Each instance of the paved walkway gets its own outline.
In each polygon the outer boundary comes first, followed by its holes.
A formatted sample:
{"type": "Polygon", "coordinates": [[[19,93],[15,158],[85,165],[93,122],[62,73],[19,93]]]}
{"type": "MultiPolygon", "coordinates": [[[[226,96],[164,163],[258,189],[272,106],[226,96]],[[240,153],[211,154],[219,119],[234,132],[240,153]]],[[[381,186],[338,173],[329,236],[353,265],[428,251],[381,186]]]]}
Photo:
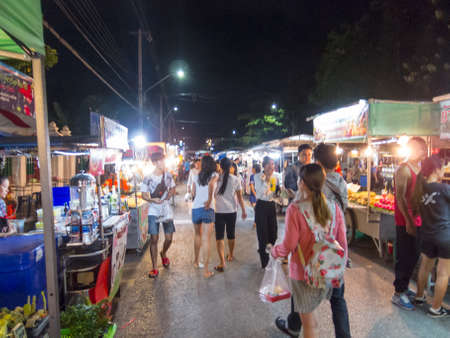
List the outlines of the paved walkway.
{"type": "MultiPolygon", "coordinates": [[[[204,279],[201,271],[192,267],[193,255],[193,227],[190,221],[190,215],[184,202],[178,196],[176,212],[176,231],[173,244],[169,252],[171,263],[170,269],[164,269],[161,265],[159,278],[153,281],[146,276],[150,266],[148,248],[143,256],[139,258],[133,251],[127,254],[120,301],[116,313],[115,319],[119,327],[117,337],[285,337],[274,327],[274,320],[277,316],[286,314],[289,310],[289,302],[285,301],[274,304],[261,303],[257,293],[263,275],[256,250],[256,232],[252,227],[252,220],[238,222],[236,255],[235,261],[228,265],[225,273],[217,274],[208,280],[204,279]]],[[[352,333],[353,337],[450,337],[450,318],[438,319],[429,319],[421,309],[411,312],[402,311],[391,304],[393,273],[377,259],[372,259],[375,251],[370,241],[363,240],[356,243],[356,249],[350,253],[354,267],[346,272],[346,298],[348,303],[352,333]]],[[[320,337],[333,337],[334,333],[329,302],[323,302],[317,312],[320,337]]],[[[279,238],[283,238],[284,226],[280,217],[279,238]]],[[[214,250],[213,263],[219,263],[214,250]]]]}

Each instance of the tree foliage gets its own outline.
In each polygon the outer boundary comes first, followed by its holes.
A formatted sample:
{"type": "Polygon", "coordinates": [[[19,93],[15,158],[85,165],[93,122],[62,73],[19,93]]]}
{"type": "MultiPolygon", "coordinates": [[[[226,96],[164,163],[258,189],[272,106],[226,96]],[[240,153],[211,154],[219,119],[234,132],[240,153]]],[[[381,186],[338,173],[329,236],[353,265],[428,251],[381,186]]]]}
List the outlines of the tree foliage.
{"type": "Polygon", "coordinates": [[[376,0],[370,2],[370,8],[356,23],[343,25],[329,33],[327,43],[316,76],[316,87],[310,98],[311,102],[323,107],[350,103],[359,99],[371,97],[399,99],[430,99],[435,95],[450,90],[450,40],[449,3],[441,0],[416,1],[398,0],[376,0]]]}
{"type": "MultiPolygon", "coordinates": [[[[46,52],[45,59],[45,64],[46,70],[49,70],[55,66],[58,62],[58,54],[57,50],[52,48],[48,45],[46,45],[45,48],[46,52]]],[[[17,60],[9,59],[10,60],[6,60],[6,63],[13,67],[21,72],[31,76],[32,72],[31,63],[26,61],[17,60]]]]}
{"type": "Polygon", "coordinates": [[[251,117],[255,115],[245,114],[240,116],[239,119],[245,123],[246,130],[244,134],[240,139],[242,147],[260,143],[268,140],[282,137],[287,135],[289,131],[286,112],[282,109],[278,109],[270,112],[261,114],[257,117],[251,117]]]}

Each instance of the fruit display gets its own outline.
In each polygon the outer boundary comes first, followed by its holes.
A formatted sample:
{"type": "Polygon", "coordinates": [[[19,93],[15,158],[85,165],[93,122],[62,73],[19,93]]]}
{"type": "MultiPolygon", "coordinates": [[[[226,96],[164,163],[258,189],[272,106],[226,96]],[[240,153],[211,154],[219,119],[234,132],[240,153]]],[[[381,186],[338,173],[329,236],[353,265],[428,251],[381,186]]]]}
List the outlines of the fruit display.
{"type": "Polygon", "coordinates": [[[43,321],[47,319],[46,300],[45,295],[42,291],[42,295],[44,304],[44,308],[36,311],[36,296],[33,296],[33,301],[34,302],[30,303],[30,297],[28,297],[28,302],[22,307],[17,307],[13,310],[9,310],[8,308],[4,307],[0,309],[0,337],[15,337],[14,332],[19,326],[25,327],[28,330],[32,330],[38,327],[43,321]]]}
{"type": "Polygon", "coordinates": [[[395,203],[393,194],[386,194],[388,195],[381,196],[381,198],[378,202],[373,205],[374,208],[382,212],[386,212],[393,213],[394,211],[394,205],[395,203]]]}
{"type": "MultiPolygon", "coordinates": [[[[368,192],[366,191],[357,192],[353,192],[350,190],[348,190],[348,200],[351,202],[357,203],[358,204],[367,206],[369,204],[368,201],[368,192]]],[[[370,205],[374,205],[380,198],[381,200],[381,196],[377,196],[375,192],[371,192],[370,195],[370,205]]]]}
{"type": "Polygon", "coordinates": [[[350,190],[348,190],[348,197],[349,201],[361,205],[365,206],[370,205],[370,207],[376,211],[386,213],[392,214],[394,211],[394,194],[378,195],[374,192],[370,192],[370,204],[368,201],[368,191],[357,192],[353,192],[350,190]]]}
{"type": "Polygon", "coordinates": [[[142,206],[145,202],[142,198],[138,197],[137,200],[137,204],[136,202],[136,198],[134,196],[130,196],[132,197],[127,198],[128,207],[131,208],[136,208],[142,206]]]}

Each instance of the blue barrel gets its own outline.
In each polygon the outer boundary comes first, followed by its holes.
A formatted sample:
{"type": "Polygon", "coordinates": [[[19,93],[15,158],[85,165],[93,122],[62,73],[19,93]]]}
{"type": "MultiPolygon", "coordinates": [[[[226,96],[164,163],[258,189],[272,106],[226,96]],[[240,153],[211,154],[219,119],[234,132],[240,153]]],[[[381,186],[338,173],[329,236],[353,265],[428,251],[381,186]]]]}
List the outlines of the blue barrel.
{"type": "Polygon", "coordinates": [[[16,306],[23,306],[27,301],[27,296],[31,297],[36,296],[37,309],[42,308],[43,304],[41,293],[42,291],[46,292],[45,258],[44,253],[44,241],[42,233],[41,234],[27,235],[13,236],[5,238],[0,238],[0,307],[6,307],[13,310],[16,306]]]}

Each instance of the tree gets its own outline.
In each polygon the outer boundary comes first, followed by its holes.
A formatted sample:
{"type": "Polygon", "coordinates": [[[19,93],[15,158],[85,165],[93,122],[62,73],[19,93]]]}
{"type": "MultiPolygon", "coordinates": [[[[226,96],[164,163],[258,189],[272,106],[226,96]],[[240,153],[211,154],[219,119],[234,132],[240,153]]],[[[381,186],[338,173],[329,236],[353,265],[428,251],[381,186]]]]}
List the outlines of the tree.
{"type": "Polygon", "coordinates": [[[435,95],[450,90],[450,65],[449,38],[450,28],[448,21],[449,6],[448,2],[437,0],[410,2],[406,0],[371,0],[369,10],[356,23],[344,25],[330,32],[316,75],[316,87],[310,98],[311,103],[327,108],[333,106],[351,103],[361,98],[420,99],[430,99],[435,95]]]}
{"type": "MultiPolygon", "coordinates": [[[[53,67],[58,63],[58,54],[57,50],[52,48],[48,45],[46,45],[45,48],[46,52],[45,59],[45,64],[46,70],[50,70],[53,67]]],[[[31,76],[32,74],[31,62],[9,59],[5,61],[5,62],[14,68],[20,71],[21,72],[31,76]]]]}
{"type": "Polygon", "coordinates": [[[245,122],[246,131],[240,140],[243,146],[247,146],[257,144],[272,139],[280,138],[287,135],[289,131],[285,110],[279,108],[269,113],[260,114],[258,118],[250,114],[244,114],[238,117],[239,120],[245,122]]]}

